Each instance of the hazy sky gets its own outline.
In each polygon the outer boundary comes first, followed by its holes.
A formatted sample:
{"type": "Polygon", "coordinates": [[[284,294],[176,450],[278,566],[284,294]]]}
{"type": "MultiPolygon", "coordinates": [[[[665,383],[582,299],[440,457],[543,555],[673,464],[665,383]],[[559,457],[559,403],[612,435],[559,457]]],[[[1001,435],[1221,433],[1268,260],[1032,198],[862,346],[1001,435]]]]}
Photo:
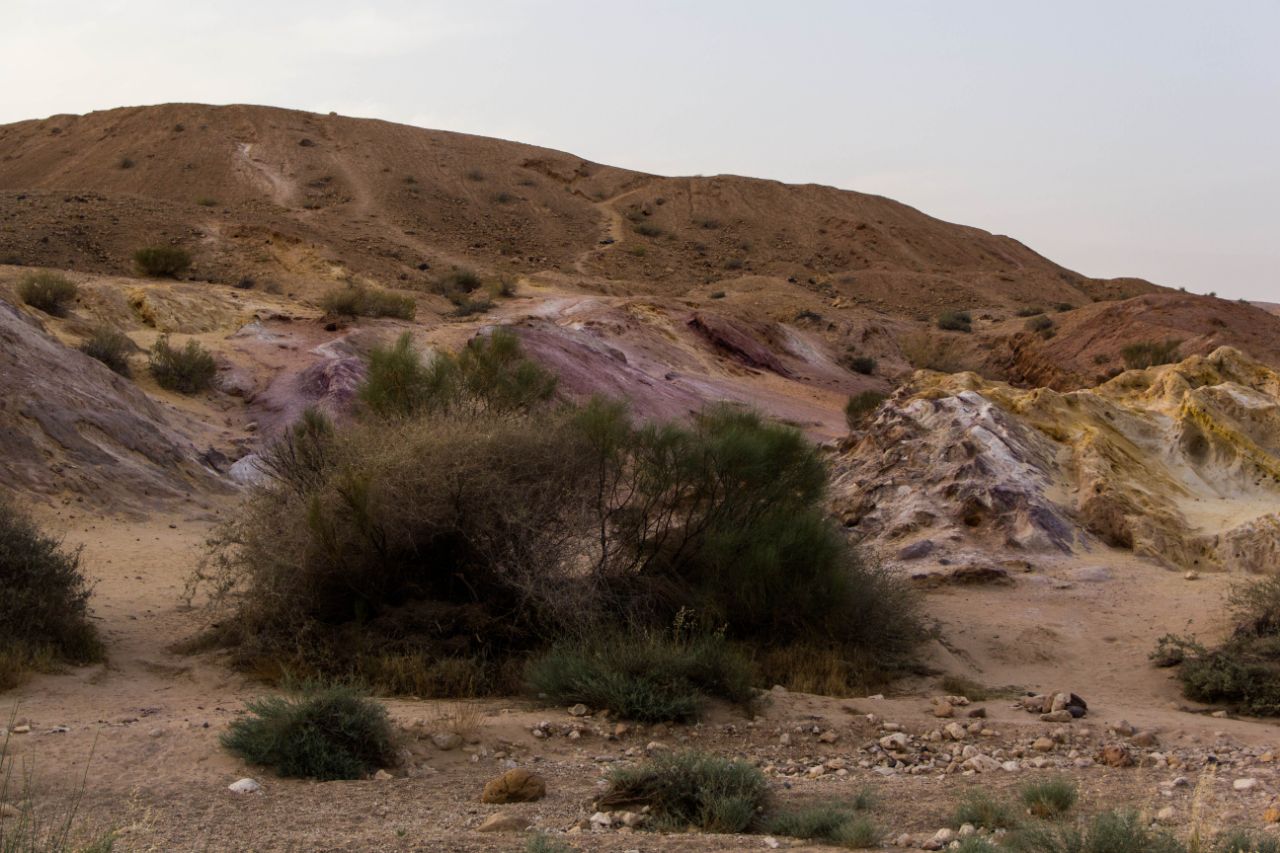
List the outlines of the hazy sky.
{"type": "Polygon", "coordinates": [[[890,196],[939,217],[1014,236],[1058,262],[1092,276],[1136,275],[1196,291],[1280,300],[1280,2],[1111,2],[849,0],[845,2],[617,2],[327,2],[0,0],[0,122],[119,106],[174,101],[259,103],[380,118],[537,143],[614,165],[667,174],[729,173],[826,184],[890,196]]]}

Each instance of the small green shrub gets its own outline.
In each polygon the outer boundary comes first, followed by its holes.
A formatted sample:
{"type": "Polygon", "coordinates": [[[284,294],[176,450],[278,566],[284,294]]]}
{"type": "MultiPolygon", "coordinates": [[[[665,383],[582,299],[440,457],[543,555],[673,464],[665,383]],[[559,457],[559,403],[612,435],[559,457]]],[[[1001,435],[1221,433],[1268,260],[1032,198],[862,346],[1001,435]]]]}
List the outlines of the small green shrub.
{"type": "Polygon", "coordinates": [[[639,235],[652,238],[661,236],[664,232],[662,228],[646,223],[641,223],[634,226],[633,230],[639,235]]]}
{"type": "Polygon", "coordinates": [[[1215,853],[1280,853],[1280,839],[1252,833],[1244,830],[1232,830],[1215,839],[1211,849],[1215,853]]]}
{"type": "Polygon", "coordinates": [[[544,832],[536,832],[527,839],[524,849],[526,853],[573,853],[574,848],[563,842],[552,838],[544,832]]]}
{"type": "Polygon", "coordinates": [[[709,696],[745,705],[754,697],[751,662],[716,634],[685,639],[664,634],[642,634],[600,638],[555,648],[530,663],[525,674],[531,690],[557,705],[584,704],[596,709],[608,709],[613,715],[643,722],[687,722],[697,719],[709,696]]]}
{"type": "Polygon", "coordinates": [[[886,394],[873,390],[867,390],[851,396],[846,403],[845,410],[846,423],[851,431],[855,431],[861,428],[886,399],[886,394]]]}
{"type": "Polygon", "coordinates": [[[848,352],[845,357],[841,359],[841,364],[853,372],[865,375],[869,375],[875,372],[877,362],[875,358],[868,356],[858,356],[848,352]]]}
{"type": "Polygon", "coordinates": [[[131,339],[121,331],[108,326],[96,326],[90,335],[80,346],[80,351],[101,362],[118,375],[130,376],[129,357],[135,347],[131,339]]]}
{"type": "Polygon", "coordinates": [[[776,814],[767,821],[764,831],[774,835],[824,841],[834,845],[854,849],[862,849],[877,846],[881,838],[881,834],[874,825],[862,812],[868,807],[858,802],[846,803],[834,801],[809,805],[792,811],[776,814]]]}
{"type": "Polygon", "coordinates": [[[395,757],[391,727],[384,706],[362,696],[352,687],[305,685],[297,696],[263,696],[246,704],[250,715],[234,721],[221,739],[223,746],[249,763],[271,767],[282,776],[328,780],[357,778],[394,763],[395,757]]]}
{"type": "Polygon", "coordinates": [[[167,335],[162,335],[151,348],[149,356],[150,372],[161,387],[184,394],[193,394],[210,388],[216,371],[216,364],[212,354],[195,340],[189,340],[182,349],[171,346],[167,335]]]}
{"type": "Polygon", "coordinates": [[[1121,355],[1127,369],[1143,369],[1163,364],[1175,362],[1179,359],[1179,349],[1182,342],[1177,339],[1169,339],[1162,342],[1155,342],[1151,341],[1135,343],[1122,348],[1121,355]]]}
{"type": "Polygon", "coordinates": [[[429,363],[424,363],[412,347],[411,335],[404,333],[391,348],[376,347],[370,352],[368,374],[359,392],[360,398],[373,413],[386,417],[406,417],[420,412],[477,411],[522,411],[551,398],[557,385],[556,377],[522,355],[517,336],[506,329],[495,329],[488,335],[475,338],[456,356],[444,353],[435,355],[429,363]]]}
{"type": "Polygon", "coordinates": [[[757,819],[757,813],[767,803],[768,785],[761,771],[748,763],[692,752],[662,754],[638,766],[617,768],[608,775],[608,790],[599,802],[604,809],[615,806],[648,807],[652,829],[677,831],[692,827],[708,832],[739,833],[747,831],[757,819]]]}
{"type": "Polygon", "coordinates": [[[1039,307],[1028,307],[1017,310],[1016,315],[1019,317],[1033,317],[1044,313],[1044,309],[1039,307]]]}
{"type": "Polygon", "coordinates": [[[25,303],[53,316],[64,316],[69,303],[75,299],[78,293],[76,284],[61,274],[50,271],[37,271],[25,274],[18,284],[17,291],[19,298],[25,303]]]}
{"type": "Polygon", "coordinates": [[[1064,814],[1074,806],[1077,798],[1076,786],[1068,780],[1062,778],[1035,782],[1024,786],[1021,791],[1022,802],[1033,816],[1040,818],[1053,818],[1064,814]]]}
{"type": "Polygon", "coordinates": [[[209,207],[217,206],[217,200],[210,197],[201,197],[196,199],[196,203],[200,206],[209,207]]]}
{"type": "Polygon", "coordinates": [[[991,830],[1000,829],[1007,829],[1017,824],[1017,819],[1013,811],[1007,804],[995,799],[984,791],[976,790],[969,792],[957,807],[952,819],[953,825],[957,827],[967,823],[977,827],[991,830]]]}
{"type": "Polygon", "coordinates": [[[406,320],[412,320],[416,312],[416,303],[411,296],[355,285],[348,285],[327,293],[320,304],[328,313],[343,316],[390,317],[406,320]]]}
{"type": "Polygon", "coordinates": [[[709,298],[715,300],[724,299],[726,296],[726,292],[722,290],[718,290],[713,292],[709,295],[709,298]]]}
{"type": "Polygon", "coordinates": [[[170,246],[154,246],[138,249],[133,256],[134,262],[139,271],[150,277],[175,277],[189,268],[191,264],[191,255],[182,248],[170,246]]]}
{"type": "Polygon", "coordinates": [[[454,310],[449,315],[460,318],[485,313],[493,308],[494,304],[490,299],[486,298],[473,299],[467,298],[459,302],[454,310]]]}
{"type": "Polygon", "coordinates": [[[88,606],[91,589],[80,568],[80,550],[67,550],[59,540],[44,533],[31,518],[6,499],[0,498],[0,611],[0,652],[6,659],[0,670],[0,690],[13,686],[27,668],[45,668],[60,661],[79,664],[102,660],[104,650],[96,630],[89,621],[88,606]]]}
{"type": "Polygon", "coordinates": [[[1272,576],[1237,585],[1233,590],[1229,602],[1232,619],[1236,626],[1230,637],[1220,646],[1208,649],[1193,638],[1161,637],[1151,658],[1159,666],[1179,666],[1178,677],[1187,696],[1198,701],[1228,704],[1243,712],[1263,716],[1280,716],[1280,577],[1272,576]]]}
{"type": "Polygon", "coordinates": [[[1107,812],[1095,816],[1083,830],[1073,827],[1036,824],[1014,831],[1006,837],[1004,846],[1018,853],[1186,853],[1186,848],[1167,833],[1150,829],[1147,822],[1134,812],[1107,812]]]}
{"type": "Polygon", "coordinates": [[[1075,306],[1069,303],[1058,303],[1055,307],[1058,312],[1062,313],[1074,310],[1075,306]]]}
{"type": "Polygon", "coordinates": [[[967,333],[972,331],[972,317],[968,311],[947,311],[938,316],[936,323],[938,328],[943,330],[963,332],[967,333]]]}
{"type": "Polygon", "coordinates": [[[992,842],[980,836],[974,835],[959,840],[959,847],[955,848],[958,853],[999,853],[1000,849],[995,846],[992,842]]]}

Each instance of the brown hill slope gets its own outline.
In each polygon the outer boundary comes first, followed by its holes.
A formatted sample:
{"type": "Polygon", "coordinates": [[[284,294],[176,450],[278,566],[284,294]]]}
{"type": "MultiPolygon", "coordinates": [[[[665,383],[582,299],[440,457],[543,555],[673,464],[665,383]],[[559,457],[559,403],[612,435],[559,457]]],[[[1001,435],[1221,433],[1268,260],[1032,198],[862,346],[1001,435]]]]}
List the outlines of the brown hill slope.
{"type": "Polygon", "coordinates": [[[663,178],[591,163],[571,155],[515,143],[375,121],[262,107],[171,104],[34,120],[0,127],[0,261],[111,273],[129,272],[131,252],[143,244],[182,244],[195,254],[194,277],[231,282],[245,275],[294,281],[356,273],[388,285],[423,286],[455,264],[506,275],[552,274],[608,293],[684,294],[698,288],[732,291],[741,276],[764,276],[830,300],[923,320],[943,308],[1006,308],[1044,302],[1079,304],[1156,290],[1138,279],[1102,283],[1066,270],[1007,237],[944,222],[886,198],[813,185],[798,186],[732,176],[663,178]]]}

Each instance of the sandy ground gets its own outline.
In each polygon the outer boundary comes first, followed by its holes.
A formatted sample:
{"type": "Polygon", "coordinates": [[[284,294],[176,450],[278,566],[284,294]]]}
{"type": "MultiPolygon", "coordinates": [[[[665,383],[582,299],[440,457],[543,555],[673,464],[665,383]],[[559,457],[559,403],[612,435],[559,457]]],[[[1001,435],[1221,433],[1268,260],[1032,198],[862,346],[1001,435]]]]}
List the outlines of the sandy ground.
{"type": "MultiPolygon", "coordinates": [[[[792,694],[771,696],[754,722],[729,709],[718,710],[704,725],[662,731],[638,727],[617,741],[606,737],[613,723],[589,720],[585,737],[536,739],[529,731],[543,719],[559,726],[574,722],[562,709],[539,708],[518,699],[481,700],[475,743],[455,751],[421,750],[422,768],[410,779],[324,783],[284,780],[243,764],[218,747],[217,737],[260,687],[224,667],[215,655],[183,656],[167,648],[197,630],[203,615],[182,603],[184,580],[199,557],[211,525],[209,512],[123,524],[65,509],[44,519],[83,547],[86,569],[96,582],[94,609],[111,652],[108,664],[34,678],[2,699],[33,731],[12,737],[11,750],[24,764],[33,762],[36,801],[52,809],[85,778],[83,809],[91,826],[114,828],[120,850],[520,850],[523,838],[474,832],[485,816],[500,809],[527,816],[537,826],[561,832],[588,815],[604,769],[654,740],[779,763],[849,756],[879,734],[864,715],[871,712],[920,732],[935,726],[926,697],[938,691],[927,681],[909,685],[887,699],[838,699],[792,694]],[[549,797],[524,807],[481,806],[478,791],[509,759],[547,776],[549,797]],[[264,794],[245,796],[229,793],[226,785],[247,774],[263,781],[264,794]],[[810,734],[815,726],[842,734],[837,744],[821,744],[810,734]],[[798,732],[791,745],[779,744],[779,732],[798,732]]],[[[1088,561],[1066,560],[1035,566],[1011,587],[946,590],[929,594],[926,610],[941,628],[933,662],[992,686],[1073,690],[1090,701],[1089,726],[1099,734],[1106,723],[1127,719],[1138,728],[1158,731],[1165,748],[1225,745],[1280,746],[1277,727],[1264,722],[1212,718],[1185,707],[1168,675],[1145,661],[1155,639],[1169,630],[1214,633],[1229,578],[1214,575],[1195,580],[1108,552],[1088,561]]],[[[1005,788],[1025,782],[1026,775],[884,777],[853,766],[849,775],[772,781],[783,802],[848,795],[868,785],[879,794],[875,820],[889,834],[931,832],[944,825],[955,801],[973,784],[1005,788]]],[[[1167,769],[1140,768],[1076,771],[1086,810],[1125,804],[1150,811],[1168,803],[1157,784],[1176,775],[1167,769]]],[[[762,838],[614,833],[568,836],[580,850],[763,850],[762,838]]],[[[1266,783],[1248,795],[1231,791],[1231,770],[1207,781],[1197,796],[1220,825],[1257,824],[1275,786],[1269,765],[1249,772],[1266,783]]],[[[987,702],[992,727],[1004,737],[1031,738],[1051,728],[1002,700],[987,702]]],[[[391,700],[392,717],[404,726],[454,710],[456,703],[391,700]]],[[[1187,816],[1191,804],[1175,800],[1187,816]]]]}

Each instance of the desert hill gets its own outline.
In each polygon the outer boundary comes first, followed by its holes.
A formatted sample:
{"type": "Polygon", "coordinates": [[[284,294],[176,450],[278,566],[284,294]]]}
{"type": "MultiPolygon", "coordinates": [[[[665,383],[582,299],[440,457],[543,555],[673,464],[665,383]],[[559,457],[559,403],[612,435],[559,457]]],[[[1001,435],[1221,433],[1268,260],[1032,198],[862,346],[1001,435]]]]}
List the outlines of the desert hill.
{"type": "Polygon", "coordinates": [[[940,221],[887,198],[811,185],[799,186],[731,176],[666,178],[595,164],[569,154],[504,141],[367,120],[262,107],[173,104],[58,116],[0,127],[0,261],[107,273],[129,273],[131,252],[142,244],[173,243],[193,251],[195,277],[228,283],[247,275],[289,282],[343,274],[365,275],[389,286],[420,286],[456,264],[502,275],[552,274],[604,292],[672,295],[733,289],[743,276],[766,276],[784,290],[926,320],[940,308],[982,308],[1064,303],[1076,305],[1152,292],[1155,286],[1136,280],[1095,281],[1064,269],[1010,238],[940,221]]]}

